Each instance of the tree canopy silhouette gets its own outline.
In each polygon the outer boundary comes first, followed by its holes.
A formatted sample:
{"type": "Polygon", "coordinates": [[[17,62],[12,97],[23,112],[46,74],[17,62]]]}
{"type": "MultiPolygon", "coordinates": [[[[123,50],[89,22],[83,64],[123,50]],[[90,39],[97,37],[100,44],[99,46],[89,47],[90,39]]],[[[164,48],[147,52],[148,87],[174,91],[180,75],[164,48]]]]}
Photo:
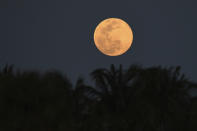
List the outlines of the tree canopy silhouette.
{"type": "Polygon", "coordinates": [[[0,69],[0,130],[5,131],[61,131],[65,130],[72,131],[112,131],[130,131],[128,130],[141,131],[196,131],[197,115],[197,104],[196,97],[190,94],[190,90],[197,87],[196,84],[188,80],[180,71],[180,67],[174,67],[164,68],[160,66],[147,68],[137,65],[132,65],[127,69],[123,69],[121,64],[117,69],[113,64],[109,69],[103,68],[96,69],[90,73],[90,75],[95,83],[93,86],[88,85],[84,82],[83,78],[79,78],[75,84],[73,84],[69,81],[68,77],[56,71],[49,71],[44,73],[40,73],[35,71],[20,71],[14,70],[13,66],[8,66],[8,65],[0,69]]]}

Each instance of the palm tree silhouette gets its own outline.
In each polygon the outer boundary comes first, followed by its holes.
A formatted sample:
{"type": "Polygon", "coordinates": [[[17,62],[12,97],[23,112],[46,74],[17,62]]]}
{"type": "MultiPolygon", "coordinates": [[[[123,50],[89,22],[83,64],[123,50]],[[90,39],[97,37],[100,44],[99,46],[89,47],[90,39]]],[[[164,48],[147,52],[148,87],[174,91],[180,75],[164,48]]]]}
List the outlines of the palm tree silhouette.
{"type": "Polygon", "coordinates": [[[131,92],[132,89],[130,88],[133,83],[135,76],[139,73],[141,69],[140,67],[136,65],[132,66],[127,70],[125,72],[122,68],[122,65],[120,65],[119,69],[116,69],[114,65],[111,65],[110,70],[106,69],[98,69],[92,72],[91,75],[96,84],[96,88],[94,93],[100,97],[101,101],[102,101],[108,106],[110,111],[116,112],[124,110],[127,106],[127,103],[130,96],[129,94],[133,92],[131,92]]]}
{"type": "Polygon", "coordinates": [[[184,130],[184,128],[179,126],[187,121],[182,117],[186,118],[185,116],[189,106],[189,102],[190,98],[188,94],[188,81],[180,72],[180,67],[172,68],[174,67],[168,68],[154,67],[145,69],[137,65],[133,65],[127,70],[123,70],[121,64],[118,70],[112,64],[110,70],[104,69],[98,69],[92,72],[91,75],[95,81],[96,85],[96,88],[94,92],[92,92],[100,97],[99,106],[106,114],[111,114],[111,116],[119,115],[119,124],[121,119],[126,122],[125,126],[128,126],[134,124],[136,125],[136,128],[143,130],[147,129],[154,130],[168,130],[173,129],[184,130]],[[172,119],[177,122],[173,125],[169,125],[172,123],[172,119]],[[180,120],[174,120],[180,117],[180,120]],[[138,127],[137,123],[141,123],[138,127]],[[133,117],[132,120],[128,117],[133,117]],[[125,117],[124,112],[126,115],[125,117]]]}

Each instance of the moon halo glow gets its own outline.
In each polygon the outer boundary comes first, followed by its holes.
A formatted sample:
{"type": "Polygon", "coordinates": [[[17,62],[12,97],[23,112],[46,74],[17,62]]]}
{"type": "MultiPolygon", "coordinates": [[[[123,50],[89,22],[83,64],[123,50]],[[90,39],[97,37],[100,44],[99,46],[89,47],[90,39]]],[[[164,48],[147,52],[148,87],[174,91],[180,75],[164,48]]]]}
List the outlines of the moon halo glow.
{"type": "Polygon", "coordinates": [[[106,55],[111,56],[118,56],[123,54],[131,47],[133,40],[133,34],[132,30],[128,24],[124,21],[118,18],[109,18],[100,22],[97,26],[94,33],[94,42],[99,51],[106,55]]]}

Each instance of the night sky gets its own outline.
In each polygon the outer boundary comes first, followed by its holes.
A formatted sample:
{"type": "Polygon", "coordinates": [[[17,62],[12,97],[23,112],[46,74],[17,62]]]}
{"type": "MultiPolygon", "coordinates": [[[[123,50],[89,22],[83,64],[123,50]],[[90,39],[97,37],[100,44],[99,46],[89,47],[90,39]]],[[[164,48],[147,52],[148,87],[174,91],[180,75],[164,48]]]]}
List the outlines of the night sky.
{"type": "Polygon", "coordinates": [[[197,2],[194,0],[167,0],[163,1],[155,0],[130,0],[126,1],[122,0],[63,0],[0,0],[0,67],[6,64],[14,64],[16,68],[24,70],[36,70],[45,71],[51,69],[56,69],[67,74],[72,81],[76,80],[78,76],[83,76],[87,79],[88,74],[93,70],[97,68],[104,67],[108,68],[112,64],[118,65],[122,64],[125,68],[134,63],[142,64],[143,66],[148,67],[155,65],[172,66],[182,65],[182,71],[192,80],[197,81],[197,62],[196,58],[197,54],[197,7],[196,9],[197,2]],[[132,27],[134,34],[134,40],[132,46],[127,53],[120,56],[114,57],[106,56],[99,52],[94,44],[93,37],[94,30],[99,22],[110,17],[114,17],[123,19],[132,27]]]}

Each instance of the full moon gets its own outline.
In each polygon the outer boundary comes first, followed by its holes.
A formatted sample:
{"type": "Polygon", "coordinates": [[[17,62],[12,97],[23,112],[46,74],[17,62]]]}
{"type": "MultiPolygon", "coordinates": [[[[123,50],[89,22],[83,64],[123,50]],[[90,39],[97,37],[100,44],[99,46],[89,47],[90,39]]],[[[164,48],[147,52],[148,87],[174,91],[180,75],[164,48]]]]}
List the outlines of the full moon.
{"type": "Polygon", "coordinates": [[[110,56],[118,56],[123,54],[131,47],[133,40],[133,34],[132,30],[128,24],[124,21],[122,19],[116,18],[109,18],[100,22],[96,28],[94,34],[94,42],[99,51],[100,51],[104,54],[110,56]]]}

